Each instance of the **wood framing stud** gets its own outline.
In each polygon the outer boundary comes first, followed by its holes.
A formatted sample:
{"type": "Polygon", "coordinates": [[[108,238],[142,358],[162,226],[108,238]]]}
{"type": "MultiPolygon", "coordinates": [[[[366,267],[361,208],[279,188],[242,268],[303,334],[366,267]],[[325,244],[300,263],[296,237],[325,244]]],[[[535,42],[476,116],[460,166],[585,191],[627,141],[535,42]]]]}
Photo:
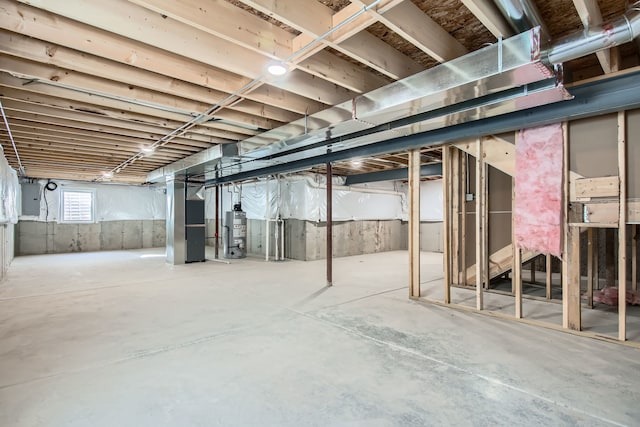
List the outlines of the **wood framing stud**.
{"type": "Polygon", "coordinates": [[[513,214],[515,211],[515,177],[513,177],[512,182],[512,261],[512,294],[514,294],[515,300],[515,318],[522,318],[522,252],[517,246],[515,240],[515,229],[514,227],[515,223],[513,214]]]}
{"type": "Polygon", "coordinates": [[[564,329],[569,329],[569,299],[568,294],[569,284],[569,225],[569,145],[569,139],[568,122],[563,122],[563,186],[563,206],[562,213],[563,235],[562,274],[561,276],[563,312],[562,325],[564,329]]]}
{"type": "Polygon", "coordinates": [[[419,149],[410,150],[409,161],[409,233],[408,239],[409,245],[409,278],[410,284],[409,294],[411,298],[420,298],[420,153],[419,149]]]}
{"type": "Polygon", "coordinates": [[[631,253],[631,282],[632,290],[637,291],[638,279],[637,274],[638,250],[638,228],[637,224],[632,224],[632,239],[631,244],[632,242],[631,253]]]}
{"type": "Polygon", "coordinates": [[[620,181],[620,199],[618,241],[618,304],[619,322],[618,337],[620,341],[626,341],[626,308],[627,304],[626,300],[627,272],[626,268],[627,264],[626,237],[627,196],[626,157],[626,129],[625,112],[623,111],[618,113],[618,165],[620,181]]]}
{"type": "Polygon", "coordinates": [[[452,301],[450,295],[452,270],[451,247],[450,243],[452,238],[451,227],[451,196],[450,173],[450,155],[452,147],[443,147],[443,225],[444,229],[443,236],[443,253],[444,281],[444,301],[446,305],[452,301]]]}
{"type": "Polygon", "coordinates": [[[590,227],[587,231],[587,240],[588,238],[587,247],[587,305],[589,308],[593,308],[593,301],[594,281],[595,277],[594,272],[594,229],[590,227]]]}
{"type": "Polygon", "coordinates": [[[485,262],[486,258],[485,237],[485,211],[484,207],[485,193],[485,187],[484,183],[485,179],[485,164],[483,160],[482,145],[482,140],[480,137],[477,142],[476,163],[476,278],[476,307],[479,311],[483,309],[483,279],[485,275],[485,262]]]}

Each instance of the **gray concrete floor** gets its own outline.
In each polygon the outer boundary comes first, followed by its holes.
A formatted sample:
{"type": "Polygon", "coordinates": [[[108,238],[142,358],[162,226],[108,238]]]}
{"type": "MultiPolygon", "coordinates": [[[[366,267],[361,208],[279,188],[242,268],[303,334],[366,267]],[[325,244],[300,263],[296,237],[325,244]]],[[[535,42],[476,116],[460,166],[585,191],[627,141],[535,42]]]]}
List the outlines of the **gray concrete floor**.
{"type": "MultiPolygon", "coordinates": [[[[336,259],[334,288],[325,288],[323,261],[270,263],[257,259],[238,260],[229,265],[211,262],[179,266],[166,265],[160,249],[20,257],[13,262],[7,280],[0,285],[0,426],[276,426],[575,425],[638,425],[640,421],[640,351],[569,334],[407,300],[407,252],[395,252],[336,259]]],[[[426,286],[442,279],[441,254],[422,254],[422,279],[426,286]]]]}

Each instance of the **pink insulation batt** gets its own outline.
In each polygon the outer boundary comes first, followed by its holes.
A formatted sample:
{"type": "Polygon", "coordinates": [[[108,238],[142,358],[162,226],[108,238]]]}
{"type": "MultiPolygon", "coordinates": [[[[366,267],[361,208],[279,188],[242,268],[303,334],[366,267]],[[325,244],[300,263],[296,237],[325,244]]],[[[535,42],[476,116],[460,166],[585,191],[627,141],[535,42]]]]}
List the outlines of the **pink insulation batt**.
{"type": "Polygon", "coordinates": [[[514,234],[516,246],[522,249],[551,254],[560,257],[561,253],[562,181],[563,157],[563,133],[560,123],[541,127],[521,130],[516,145],[515,198],[514,221],[514,234]]]}

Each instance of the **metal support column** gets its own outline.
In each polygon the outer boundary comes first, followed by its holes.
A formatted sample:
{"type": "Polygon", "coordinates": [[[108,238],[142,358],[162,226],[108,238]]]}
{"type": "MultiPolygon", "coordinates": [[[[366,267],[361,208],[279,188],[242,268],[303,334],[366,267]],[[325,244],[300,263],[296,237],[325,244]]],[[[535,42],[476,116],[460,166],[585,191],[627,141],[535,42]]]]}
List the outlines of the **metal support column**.
{"type": "Polygon", "coordinates": [[[220,210],[219,202],[220,196],[219,185],[215,185],[215,199],[216,197],[215,206],[215,232],[214,236],[215,254],[215,259],[219,259],[219,208],[220,210]]]}
{"type": "Polygon", "coordinates": [[[332,251],[333,247],[332,240],[332,198],[333,194],[332,189],[332,165],[329,161],[326,165],[326,177],[327,181],[326,190],[326,234],[326,256],[327,278],[327,286],[332,286],[333,283],[332,278],[332,251]]]}

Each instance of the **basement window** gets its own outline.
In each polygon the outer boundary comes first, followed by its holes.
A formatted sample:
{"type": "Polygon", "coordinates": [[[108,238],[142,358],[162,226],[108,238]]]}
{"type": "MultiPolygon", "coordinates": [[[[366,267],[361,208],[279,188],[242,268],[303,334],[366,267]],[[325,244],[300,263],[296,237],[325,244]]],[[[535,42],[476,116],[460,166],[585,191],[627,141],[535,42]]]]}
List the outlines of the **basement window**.
{"type": "Polygon", "coordinates": [[[94,222],[95,203],[95,191],[93,190],[63,189],[61,193],[61,213],[60,217],[62,222],[71,223],[90,223],[94,222]]]}

